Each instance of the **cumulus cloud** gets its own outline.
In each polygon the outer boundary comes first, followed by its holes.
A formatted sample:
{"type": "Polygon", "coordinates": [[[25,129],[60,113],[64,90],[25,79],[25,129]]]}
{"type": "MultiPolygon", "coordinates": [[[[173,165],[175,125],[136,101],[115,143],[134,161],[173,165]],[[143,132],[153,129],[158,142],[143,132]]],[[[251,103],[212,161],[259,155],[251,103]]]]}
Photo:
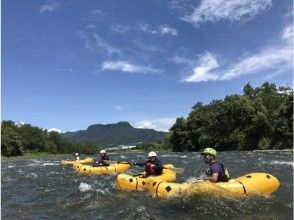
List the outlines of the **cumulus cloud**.
{"type": "Polygon", "coordinates": [[[135,127],[138,128],[143,128],[154,129],[154,130],[167,132],[174,123],[175,123],[176,119],[177,118],[159,118],[161,119],[147,120],[143,120],[136,123],[135,127]]]}
{"type": "Polygon", "coordinates": [[[49,131],[47,132],[55,132],[62,133],[61,129],[55,128],[51,128],[47,130],[49,131]]]}
{"type": "Polygon", "coordinates": [[[188,75],[183,81],[186,82],[198,82],[212,80],[229,80],[245,75],[253,74],[267,70],[273,71],[267,77],[271,77],[285,72],[293,67],[293,29],[292,25],[285,28],[282,35],[283,42],[280,47],[268,47],[263,49],[259,52],[255,54],[250,54],[244,57],[238,59],[238,61],[221,70],[214,71],[215,68],[219,67],[218,63],[216,59],[215,55],[208,52],[204,55],[199,58],[198,65],[193,69],[193,73],[188,75]]]}
{"type": "Polygon", "coordinates": [[[60,6],[57,2],[53,1],[47,1],[46,3],[39,8],[40,13],[52,12],[56,11],[56,8],[57,10],[60,6]]]}
{"type": "Polygon", "coordinates": [[[160,69],[156,69],[149,66],[142,66],[130,63],[126,61],[121,60],[113,62],[114,61],[107,61],[102,64],[102,68],[101,69],[102,71],[109,70],[116,70],[124,72],[137,73],[160,73],[164,71],[160,69]]]}
{"type": "Polygon", "coordinates": [[[221,20],[237,21],[245,19],[249,19],[253,17],[261,12],[271,8],[272,4],[272,0],[229,0],[231,1],[225,0],[201,0],[200,5],[196,8],[194,10],[192,14],[181,17],[181,19],[185,21],[193,24],[197,26],[201,23],[210,22],[217,22],[221,20]]]}

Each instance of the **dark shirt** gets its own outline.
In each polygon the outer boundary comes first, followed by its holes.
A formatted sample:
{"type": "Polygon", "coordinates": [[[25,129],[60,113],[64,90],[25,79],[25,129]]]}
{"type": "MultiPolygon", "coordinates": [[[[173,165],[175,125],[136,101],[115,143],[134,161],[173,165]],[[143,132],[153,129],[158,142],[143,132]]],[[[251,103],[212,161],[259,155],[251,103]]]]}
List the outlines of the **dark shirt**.
{"type": "Polygon", "coordinates": [[[102,155],[99,161],[95,160],[93,165],[94,167],[101,166],[109,166],[109,164],[103,160],[109,160],[109,155],[108,157],[105,153],[103,156],[102,155]]]}
{"type": "Polygon", "coordinates": [[[228,177],[226,176],[225,171],[223,164],[220,163],[216,161],[213,164],[212,163],[206,172],[207,177],[208,176],[212,176],[213,173],[218,173],[218,177],[217,182],[226,182],[228,181],[228,177]]]}
{"type": "Polygon", "coordinates": [[[163,167],[161,161],[157,159],[155,159],[155,161],[146,160],[148,161],[141,163],[136,163],[133,165],[141,166],[145,166],[145,168],[146,176],[153,175],[161,175],[162,173],[163,167]],[[149,165],[151,164],[155,165],[154,169],[150,170],[150,169],[149,165]]]}

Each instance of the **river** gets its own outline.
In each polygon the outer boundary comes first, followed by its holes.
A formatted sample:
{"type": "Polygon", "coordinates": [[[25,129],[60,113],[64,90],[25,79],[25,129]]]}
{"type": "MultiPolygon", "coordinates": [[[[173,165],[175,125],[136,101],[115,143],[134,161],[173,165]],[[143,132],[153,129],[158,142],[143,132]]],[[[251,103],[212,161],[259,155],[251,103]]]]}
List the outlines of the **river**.
{"type": "MultiPolygon", "coordinates": [[[[26,159],[21,157],[2,160],[1,165],[1,219],[88,219],[154,219],[158,220],[165,219],[256,219],[293,219],[293,151],[268,151],[264,152],[253,151],[249,152],[219,152],[217,159],[229,168],[231,177],[237,177],[252,172],[267,172],[277,177],[281,184],[279,189],[269,197],[261,196],[234,198],[218,198],[208,195],[165,199],[153,198],[147,191],[133,192],[128,192],[116,189],[114,183],[116,174],[106,175],[83,175],[75,173],[71,166],[60,165],[60,159],[71,159],[71,155],[64,155],[55,157],[49,156],[44,158],[26,159]]],[[[159,153],[159,157],[163,163],[172,163],[177,167],[185,168],[185,172],[177,175],[177,181],[181,182],[199,177],[207,167],[198,151],[184,153],[159,153]]],[[[113,160],[137,162],[144,161],[146,157],[146,153],[112,153],[109,158],[113,160]]],[[[127,173],[137,174],[142,168],[133,166],[127,173]]]]}

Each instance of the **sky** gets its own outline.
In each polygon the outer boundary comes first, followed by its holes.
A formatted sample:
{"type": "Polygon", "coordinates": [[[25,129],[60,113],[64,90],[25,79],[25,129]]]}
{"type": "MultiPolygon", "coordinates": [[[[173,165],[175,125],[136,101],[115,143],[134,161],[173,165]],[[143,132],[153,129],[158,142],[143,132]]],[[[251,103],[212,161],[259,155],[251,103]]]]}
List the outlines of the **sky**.
{"type": "Polygon", "coordinates": [[[260,86],[266,81],[281,86],[293,87],[293,2],[289,0],[173,0],[169,1],[159,0],[138,1],[134,0],[85,0],[81,1],[73,0],[62,1],[48,0],[2,0],[1,5],[1,120],[12,120],[18,123],[26,123],[46,129],[62,132],[84,130],[91,124],[107,124],[127,121],[136,128],[150,128],[160,131],[167,131],[174,123],[177,117],[187,117],[197,102],[208,104],[212,101],[222,99],[227,95],[243,93],[243,86],[249,82],[254,87],[260,86]]]}

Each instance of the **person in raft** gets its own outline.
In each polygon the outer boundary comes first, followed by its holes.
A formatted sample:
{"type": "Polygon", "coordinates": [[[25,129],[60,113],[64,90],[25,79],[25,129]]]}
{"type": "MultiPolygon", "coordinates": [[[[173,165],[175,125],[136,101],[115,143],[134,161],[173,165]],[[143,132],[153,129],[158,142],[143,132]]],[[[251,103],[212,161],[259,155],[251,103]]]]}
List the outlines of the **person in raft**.
{"type": "Polygon", "coordinates": [[[95,160],[93,165],[94,167],[101,166],[109,166],[109,164],[104,160],[109,160],[109,156],[107,154],[106,156],[106,152],[105,150],[101,150],[100,153],[100,159],[99,161],[95,160]]]}
{"type": "Polygon", "coordinates": [[[151,175],[155,176],[157,175],[161,175],[162,173],[163,167],[161,161],[157,159],[157,154],[153,151],[151,151],[148,155],[148,160],[143,163],[132,163],[132,165],[141,166],[145,166],[145,174],[141,177],[147,177],[151,175]]]}
{"type": "Polygon", "coordinates": [[[228,170],[224,168],[224,165],[216,161],[215,158],[217,154],[216,150],[212,148],[205,148],[201,153],[202,157],[203,155],[204,162],[209,164],[209,168],[206,171],[206,176],[202,179],[205,180],[209,180],[209,181],[214,183],[217,182],[227,182],[229,179],[229,175],[228,170]]]}
{"type": "Polygon", "coordinates": [[[77,153],[75,153],[74,158],[77,162],[78,161],[80,160],[79,154],[77,153]]]}

